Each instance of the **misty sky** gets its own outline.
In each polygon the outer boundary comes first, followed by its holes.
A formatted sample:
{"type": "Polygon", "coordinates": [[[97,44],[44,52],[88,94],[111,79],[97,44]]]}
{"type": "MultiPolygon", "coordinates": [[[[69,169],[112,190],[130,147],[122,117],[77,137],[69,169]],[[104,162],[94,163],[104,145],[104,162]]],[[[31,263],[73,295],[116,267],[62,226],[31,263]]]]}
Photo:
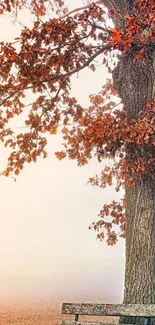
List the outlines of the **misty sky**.
{"type": "MultiPolygon", "coordinates": [[[[102,169],[103,165],[99,165],[94,159],[88,166],[79,168],[75,161],[65,160],[61,162],[55,158],[54,152],[60,149],[62,140],[60,135],[48,137],[48,158],[44,160],[40,159],[38,163],[27,165],[15,182],[10,178],[0,177],[1,220],[0,235],[0,273],[1,281],[0,298],[7,297],[49,296],[53,294],[76,296],[82,295],[84,299],[91,300],[107,297],[121,299],[123,287],[124,249],[124,241],[122,240],[114,247],[108,247],[103,243],[96,240],[96,234],[87,228],[96,217],[103,204],[120,197],[111,187],[103,190],[87,185],[88,178],[94,175],[102,169]]],[[[89,94],[98,92],[108,76],[105,69],[100,65],[95,73],[87,70],[80,72],[79,77],[74,76],[72,82],[72,94],[77,97],[82,106],[89,103],[88,98],[89,94]]],[[[20,33],[20,24],[12,23],[5,15],[0,21],[0,39],[6,41],[10,41],[20,33]]],[[[0,168],[2,172],[6,162],[8,151],[1,146],[1,163],[0,168]]],[[[23,23],[27,24],[30,18],[24,12],[21,17],[23,23]]],[[[14,123],[14,128],[22,127],[20,120],[14,123]]],[[[72,9],[74,1],[70,0],[68,4],[72,9]]],[[[80,0],[76,4],[84,4],[80,0]]]]}

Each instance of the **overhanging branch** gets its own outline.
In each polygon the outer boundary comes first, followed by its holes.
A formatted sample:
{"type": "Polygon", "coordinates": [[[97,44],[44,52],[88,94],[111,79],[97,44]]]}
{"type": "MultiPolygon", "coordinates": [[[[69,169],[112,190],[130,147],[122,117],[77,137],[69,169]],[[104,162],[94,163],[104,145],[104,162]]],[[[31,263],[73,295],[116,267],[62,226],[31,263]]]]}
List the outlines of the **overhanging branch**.
{"type": "Polygon", "coordinates": [[[0,106],[3,106],[6,102],[8,100],[14,97],[19,92],[22,90],[24,91],[25,90],[31,89],[36,86],[36,87],[44,83],[47,83],[51,81],[58,81],[60,78],[60,80],[65,77],[68,77],[83,70],[84,68],[88,67],[91,62],[102,53],[106,50],[109,50],[111,47],[111,45],[107,44],[103,46],[90,57],[88,59],[83,65],[71,71],[64,74],[55,75],[50,78],[47,78],[42,80],[38,82],[34,82],[30,85],[22,89],[21,89],[20,85],[18,90],[17,88],[14,92],[11,93],[5,98],[1,101],[0,106]]]}

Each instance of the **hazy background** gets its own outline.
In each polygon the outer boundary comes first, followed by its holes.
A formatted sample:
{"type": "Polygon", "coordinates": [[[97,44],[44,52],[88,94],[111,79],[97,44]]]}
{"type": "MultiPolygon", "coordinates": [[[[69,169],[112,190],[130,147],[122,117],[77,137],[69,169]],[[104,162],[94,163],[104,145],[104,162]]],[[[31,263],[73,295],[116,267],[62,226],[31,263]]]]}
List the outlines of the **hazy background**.
{"type": "MultiPolygon", "coordinates": [[[[87,186],[88,178],[100,171],[103,166],[94,160],[88,166],[79,168],[75,161],[67,160],[60,162],[54,157],[54,150],[58,151],[61,145],[61,136],[49,136],[48,149],[48,158],[44,160],[40,159],[38,163],[27,165],[15,182],[10,178],[0,177],[0,201],[1,207],[0,220],[0,299],[9,298],[46,298],[55,297],[63,299],[81,299],[89,301],[101,300],[112,301],[121,301],[123,290],[124,262],[124,243],[122,239],[115,247],[107,247],[105,243],[96,240],[96,235],[93,231],[89,231],[88,227],[93,220],[97,220],[96,216],[104,204],[119,197],[111,187],[104,190],[87,186]]],[[[108,76],[105,69],[100,65],[95,73],[87,70],[80,72],[79,78],[74,75],[72,85],[72,94],[77,97],[80,103],[86,106],[89,102],[89,94],[98,92],[108,76]]],[[[19,34],[21,26],[17,22],[13,24],[9,18],[4,16],[0,21],[0,40],[10,41],[19,34]]],[[[1,146],[1,162],[0,167],[2,171],[6,163],[7,151],[1,146]]],[[[20,17],[23,24],[31,24],[31,20],[27,13],[23,13],[20,17]]],[[[70,8],[75,7],[75,2],[71,0],[67,2],[70,8]]],[[[83,1],[77,0],[76,5],[82,5],[83,1]]],[[[22,126],[17,123],[16,127],[22,126]]]]}

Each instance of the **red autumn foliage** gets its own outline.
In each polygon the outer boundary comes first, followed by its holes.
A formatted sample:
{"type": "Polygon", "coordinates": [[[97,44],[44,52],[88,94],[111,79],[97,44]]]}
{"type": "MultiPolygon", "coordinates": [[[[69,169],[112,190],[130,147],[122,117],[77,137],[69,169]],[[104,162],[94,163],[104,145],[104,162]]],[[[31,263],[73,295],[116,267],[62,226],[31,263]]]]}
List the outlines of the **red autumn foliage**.
{"type": "MultiPolygon", "coordinates": [[[[102,1],[93,2],[81,8],[68,12],[63,1],[53,1],[51,10],[58,10],[57,16],[44,22],[37,17],[44,16],[49,9],[48,0],[30,0],[28,6],[35,16],[33,29],[25,27],[16,41],[20,44],[20,50],[16,49],[14,44],[0,42],[0,74],[1,78],[0,91],[0,104],[1,108],[0,123],[1,127],[0,140],[12,149],[4,175],[19,174],[25,163],[36,162],[39,156],[46,157],[46,133],[56,134],[60,123],[64,142],[64,150],[55,154],[60,160],[66,157],[77,160],[79,166],[87,164],[94,155],[100,163],[105,159],[113,159],[113,165],[105,167],[100,176],[96,176],[90,179],[90,183],[103,188],[107,185],[112,186],[115,182],[117,192],[123,185],[126,177],[128,187],[132,185],[137,177],[141,177],[145,174],[153,174],[155,170],[155,106],[153,101],[147,104],[146,108],[141,112],[136,120],[132,119],[123,106],[118,106],[110,98],[117,95],[110,79],[97,95],[90,95],[90,106],[86,109],[79,104],[76,99],[70,96],[71,76],[87,67],[95,71],[94,59],[100,56],[105,66],[111,69],[106,58],[110,53],[114,56],[114,60],[119,60],[120,55],[132,51],[135,55],[135,60],[141,60],[145,63],[145,49],[154,47],[154,30],[155,18],[154,13],[155,5],[153,0],[136,0],[132,14],[126,12],[124,29],[108,28],[106,24],[106,11],[102,1]],[[28,131],[15,135],[9,125],[9,120],[22,113],[27,109],[24,99],[29,89],[36,97],[30,107],[29,114],[25,122],[28,131]],[[126,147],[134,144],[135,152],[131,159],[126,156],[126,147]]],[[[112,246],[117,240],[115,225],[120,227],[119,237],[123,237],[125,228],[124,205],[114,201],[110,205],[105,205],[99,215],[100,220],[92,225],[94,229],[103,230],[97,235],[101,239],[105,238],[104,228],[107,232],[107,243],[112,246]],[[111,216],[110,222],[105,220],[106,216],[111,216]]],[[[0,14],[19,11],[27,4],[26,0],[15,1],[11,0],[5,0],[0,5],[0,14]]],[[[115,11],[108,12],[111,18],[115,15],[115,11]]]]}

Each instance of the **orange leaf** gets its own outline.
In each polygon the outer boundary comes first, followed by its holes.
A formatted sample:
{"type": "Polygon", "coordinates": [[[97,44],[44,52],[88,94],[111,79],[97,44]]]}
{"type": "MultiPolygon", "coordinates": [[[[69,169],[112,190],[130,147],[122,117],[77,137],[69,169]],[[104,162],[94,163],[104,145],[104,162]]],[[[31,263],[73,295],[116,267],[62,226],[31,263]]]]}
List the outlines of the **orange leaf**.
{"type": "Polygon", "coordinates": [[[17,59],[17,55],[16,54],[12,54],[10,57],[11,62],[12,61],[15,61],[17,59]]]}
{"type": "Polygon", "coordinates": [[[57,132],[57,128],[53,128],[50,130],[50,134],[56,134],[57,132]]]}
{"type": "Polygon", "coordinates": [[[66,153],[64,152],[55,152],[56,157],[60,160],[64,159],[66,157],[66,153]]]}
{"type": "Polygon", "coordinates": [[[122,39],[122,37],[120,33],[117,29],[113,29],[112,32],[112,38],[117,41],[121,41],[122,39]]]}

